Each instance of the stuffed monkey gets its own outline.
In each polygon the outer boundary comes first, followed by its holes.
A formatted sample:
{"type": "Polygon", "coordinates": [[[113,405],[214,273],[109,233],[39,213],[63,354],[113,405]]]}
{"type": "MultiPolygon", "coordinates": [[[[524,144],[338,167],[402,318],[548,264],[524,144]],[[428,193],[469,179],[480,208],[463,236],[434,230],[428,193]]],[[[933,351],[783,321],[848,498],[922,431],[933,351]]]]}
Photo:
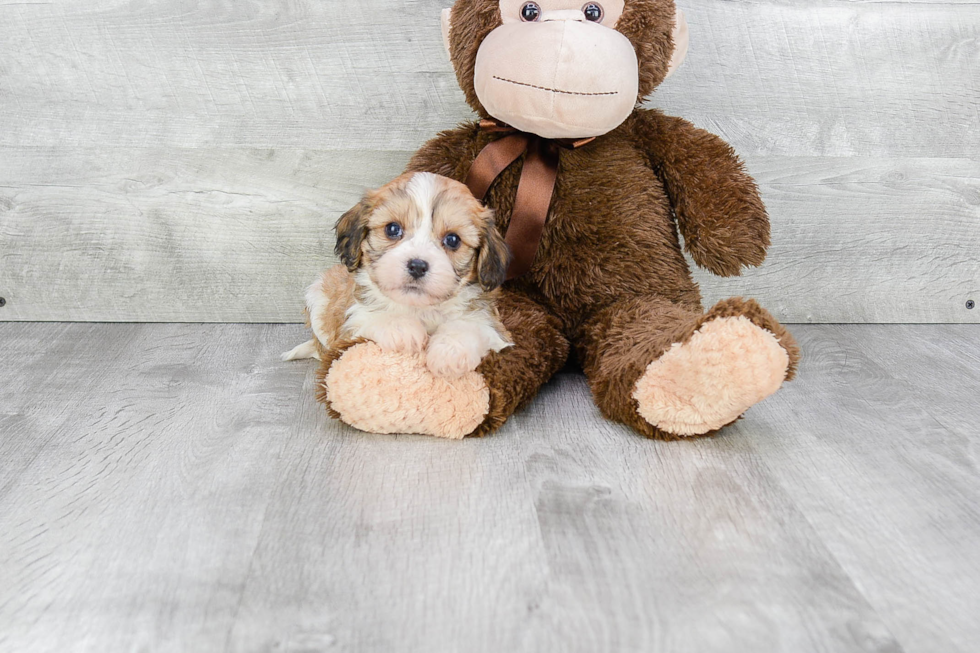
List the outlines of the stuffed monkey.
{"type": "Polygon", "coordinates": [[[348,342],[325,354],[318,377],[319,395],[333,415],[362,430],[387,433],[406,432],[449,437],[490,434],[530,401],[573,352],[586,374],[596,404],[607,418],[627,424],[648,437],[674,439],[711,434],[731,423],[793,376],[800,353],[791,335],[754,300],[727,299],[705,311],[682,251],[716,275],[731,276],[763,262],[769,242],[769,220],[755,184],[729,145],[686,121],[640,106],[684,56],[687,27],[672,0],[537,0],[459,0],[443,16],[443,32],[460,87],[481,121],[441,133],[415,154],[407,170],[434,172],[466,183],[491,207],[516,259],[498,305],[515,346],[489,355],[475,372],[456,380],[435,379],[412,357],[384,352],[370,342],[348,342]]]}

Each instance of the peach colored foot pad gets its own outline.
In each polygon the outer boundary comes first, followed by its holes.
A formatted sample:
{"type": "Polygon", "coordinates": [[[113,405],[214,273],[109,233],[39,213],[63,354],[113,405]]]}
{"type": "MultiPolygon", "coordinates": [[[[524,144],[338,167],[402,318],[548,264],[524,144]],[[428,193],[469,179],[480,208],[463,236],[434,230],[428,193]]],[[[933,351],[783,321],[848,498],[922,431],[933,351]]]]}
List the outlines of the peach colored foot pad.
{"type": "Polygon", "coordinates": [[[772,394],[781,386],[789,366],[789,357],[772,333],[755,325],[744,316],[716,319],[704,325],[685,344],[676,344],[659,359],[651,363],[636,385],[633,395],[639,405],[639,414],[651,424],[671,434],[683,436],[701,435],[720,428],[734,421],[750,407],[772,394]]]}
{"type": "Polygon", "coordinates": [[[327,395],[331,405],[345,423],[364,431],[382,434],[402,433],[428,435],[452,439],[461,439],[481,425],[489,409],[489,392],[483,377],[475,371],[458,378],[436,377],[427,369],[424,355],[386,352],[371,341],[353,346],[334,362],[325,380],[327,395]]]}

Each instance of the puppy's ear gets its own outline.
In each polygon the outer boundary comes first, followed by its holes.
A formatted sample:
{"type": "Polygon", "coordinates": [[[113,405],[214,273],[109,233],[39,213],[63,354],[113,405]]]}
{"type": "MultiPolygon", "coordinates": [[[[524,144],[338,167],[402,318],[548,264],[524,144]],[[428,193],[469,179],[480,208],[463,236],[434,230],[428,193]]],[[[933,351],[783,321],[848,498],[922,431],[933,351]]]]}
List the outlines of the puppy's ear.
{"type": "Polygon", "coordinates": [[[335,226],[337,237],[335,248],[335,252],[345,266],[352,272],[356,271],[361,265],[362,253],[362,245],[368,234],[368,218],[373,208],[373,203],[367,195],[357,205],[342,215],[335,226]]]}
{"type": "Polygon", "coordinates": [[[505,282],[508,268],[511,258],[509,249],[503,237],[496,226],[492,211],[488,210],[485,222],[483,242],[477,258],[477,280],[482,288],[488,292],[497,288],[505,282]]]}

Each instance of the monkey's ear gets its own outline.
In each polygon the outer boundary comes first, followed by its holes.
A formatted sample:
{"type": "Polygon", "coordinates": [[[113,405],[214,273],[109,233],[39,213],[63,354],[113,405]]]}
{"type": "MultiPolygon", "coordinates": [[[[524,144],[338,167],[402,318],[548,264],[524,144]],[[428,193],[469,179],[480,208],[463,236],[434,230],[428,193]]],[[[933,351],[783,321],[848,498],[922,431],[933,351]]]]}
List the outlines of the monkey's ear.
{"type": "Polygon", "coordinates": [[[373,208],[373,204],[366,196],[354,207],[341,216],[335,227],[337,238],[335,248],[335,252],[345,266],[352,272],[356,271],[360,266],[362,257],[362,245],[368,234],[368,218],[373,208]]]}
{"type": "Polygon", "coordinates": [[[511,257],[509,249],[504,239],[497,228],[491,211],[485,223],[485,232],[482,246],[479,252],[477,262],[477,281],[483,289],[488,292],[500,287],[506,280],[507,272],[511,257]]]}
{"type": "Polygon", "coordinates": [[[450,33],[452,11],[452,7],[441,10],[441,27],[444,44],[447,53],[451,56],[450,33]]]}
{"type": "Polygon", "coordinates": [[[668,67],[668,71],[666,77],[670,77],[683,62],[685,60],[689,46],[689,30],[685,15],[679,7],[676,10],[675,23],[673,33],[674,51],[668,67]]]}

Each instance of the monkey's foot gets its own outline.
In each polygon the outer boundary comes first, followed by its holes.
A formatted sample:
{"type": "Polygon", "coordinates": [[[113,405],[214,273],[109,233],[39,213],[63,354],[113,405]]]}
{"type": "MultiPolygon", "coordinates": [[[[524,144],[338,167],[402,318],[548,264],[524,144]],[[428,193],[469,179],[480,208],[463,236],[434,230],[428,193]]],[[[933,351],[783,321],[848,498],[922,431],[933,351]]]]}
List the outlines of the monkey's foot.
{"type": "Polygon", "coordinates": [[[702,435],[721,428],[737,420],[747,409],[775,392],[786,378],[790,365],[789,355],[774,334],[756,325],[744,316],[717,318],[702,325],[687,342],[674,344],[663,356],[652,362],[636,384],[633,396],[638,403],[638,412],[647,422],[668,433],[680,436],[702,435]]]}
{"type": "Polygon", "coordinates": [[[452,439],[460,439],[472,432],[483,422],[489,410],[489,391],[483,377],[475,371],[453,378],[437,376],[427,369],[425,355],[384,351],[373,342],[362,342],[347,349],[331,366],[324,379],[325,396],[329,410],[344,422],[360,430],[382,434],[398,433],[428,435],[452,439]]]}

